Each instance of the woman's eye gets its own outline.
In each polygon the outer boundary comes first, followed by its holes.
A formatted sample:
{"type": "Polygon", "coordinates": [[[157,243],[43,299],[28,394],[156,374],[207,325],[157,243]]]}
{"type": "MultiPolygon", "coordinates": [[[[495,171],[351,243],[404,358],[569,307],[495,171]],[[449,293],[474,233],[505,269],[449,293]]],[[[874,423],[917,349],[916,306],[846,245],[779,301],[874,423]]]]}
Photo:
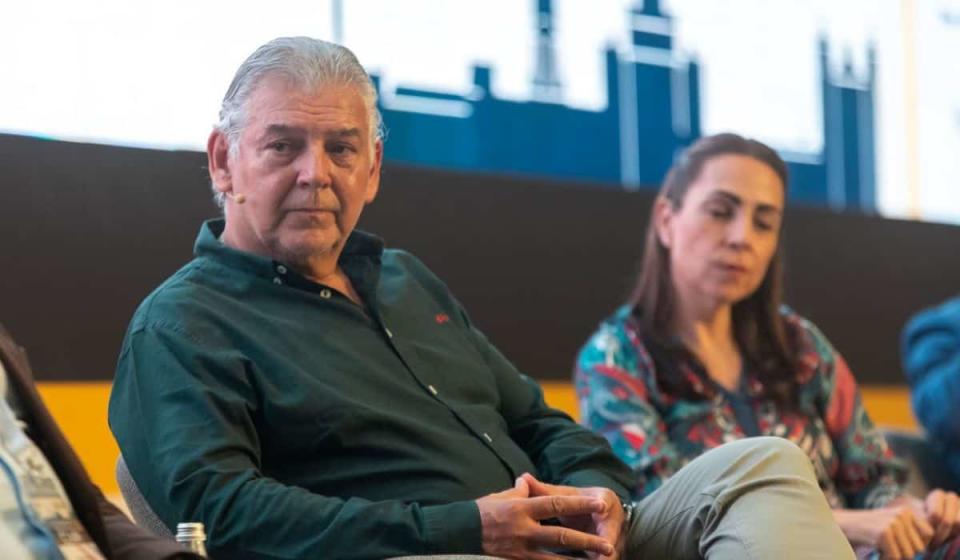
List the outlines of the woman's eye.
{"type": "Polygon", "coordinates": [[[773,231],[779,227],[778,221],[775,219],[765,218],[756,218],[755,221],[755,226],[758,230],[763,231],[773,231]]]}

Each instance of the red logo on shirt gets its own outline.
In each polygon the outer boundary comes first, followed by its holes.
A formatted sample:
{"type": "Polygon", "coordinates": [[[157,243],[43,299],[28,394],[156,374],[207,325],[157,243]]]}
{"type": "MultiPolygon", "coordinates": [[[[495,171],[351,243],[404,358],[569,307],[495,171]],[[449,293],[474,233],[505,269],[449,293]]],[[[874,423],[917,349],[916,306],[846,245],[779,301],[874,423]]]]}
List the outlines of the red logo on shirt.
{"type": "Polygon", "coordinates": [[[450,318],[447,314],[443,313],[440,313],[436,314],[435,319],[437,324],[443,324],[449,322],[450,318]]]}

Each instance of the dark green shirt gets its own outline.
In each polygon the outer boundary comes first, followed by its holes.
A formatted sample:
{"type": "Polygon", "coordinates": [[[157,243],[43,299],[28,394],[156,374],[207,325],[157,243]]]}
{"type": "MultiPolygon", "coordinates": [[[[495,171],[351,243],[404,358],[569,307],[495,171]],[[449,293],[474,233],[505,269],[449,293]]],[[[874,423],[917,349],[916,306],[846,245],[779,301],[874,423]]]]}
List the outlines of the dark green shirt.
{"type": "Polygon", "coordinates": [[[481,526],[475,498],[511,487],[516,476],[528,471],[551,483],[607,487],[626,497],[630,471],[614,457],[604,439],[575,424],[568,416],[545,405],[538,385],[520,373],[478,332],[444,284],[412,255],[384,248],[378,238],[358,231],[350,236],[339,263],[365,304],[365,310],[337,292],[304,278],[280,263],[228,248],[218,241],[223,221],[210,221],[200,231],[193,260],[148,296],[134,315],[121,352],[109,408],[110,425],[136,482],[152,507],[169,527],[180,521],[204,521],[213,557],[266,559],[381,558],[400,555],[481,551],[481,526]]]}

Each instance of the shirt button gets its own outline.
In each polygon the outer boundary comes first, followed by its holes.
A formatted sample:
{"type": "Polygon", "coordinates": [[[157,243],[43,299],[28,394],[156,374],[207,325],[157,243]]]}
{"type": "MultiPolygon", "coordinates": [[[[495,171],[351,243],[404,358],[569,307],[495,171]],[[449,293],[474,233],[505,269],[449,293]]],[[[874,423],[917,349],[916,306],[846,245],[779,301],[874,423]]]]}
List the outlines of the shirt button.
{"type": "Polygon", "coordinates": [[[286,274],[287,272],[287,268],[283,265],[277,265],[276,270],[279,274],[286,274]]]}
{"type": "Polygon", "coordinates": [[[282,279],[278,277],[274,277],[273,279],[273,283],[278,285],[282,285],[283,284],[283,280],[282,279]]]}
{"type": "Polygon", "coordinates": [[[490,443],[494,442],[493,441],[491,437],[488,433],[485,432],[481,435],[490,443]]]}
{"type": "Polygon", "coordinates": [[[325,299],[329,299],[331,296],[331,290],[327,289],[328,288],[323,288],[320,292],[320,296],[325,299]]]}
{"type": "Polygon", "coordinates": [[[435,396],[439,395],[438,394],[438,392],[436,388],[432,385],[428,385],[428,388],[431,393],[435,396]]]}

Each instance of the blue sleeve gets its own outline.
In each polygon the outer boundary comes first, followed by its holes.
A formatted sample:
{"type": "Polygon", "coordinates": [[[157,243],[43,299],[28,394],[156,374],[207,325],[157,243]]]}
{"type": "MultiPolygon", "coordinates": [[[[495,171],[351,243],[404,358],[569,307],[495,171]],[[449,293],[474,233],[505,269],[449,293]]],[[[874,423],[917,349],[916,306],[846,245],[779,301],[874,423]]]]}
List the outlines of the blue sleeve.
{"type": "Polygon", "coordinates": [[[905,327],[902,339],[902,353],[904,370],[911,388],[913,409],[918,419],[931,436],[952,446],[960,446],[960,393],[960,298],[956,298],[938,307],[924,311],[914,316],[905,327]]]}

